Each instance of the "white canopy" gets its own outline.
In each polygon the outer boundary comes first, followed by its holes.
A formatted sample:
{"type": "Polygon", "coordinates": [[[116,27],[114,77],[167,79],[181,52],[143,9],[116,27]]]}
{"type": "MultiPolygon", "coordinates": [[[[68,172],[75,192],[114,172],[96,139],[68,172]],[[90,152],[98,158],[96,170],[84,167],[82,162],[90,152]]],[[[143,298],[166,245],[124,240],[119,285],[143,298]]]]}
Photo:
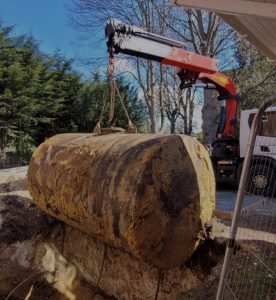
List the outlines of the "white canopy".
{"type": "Polygon", "coordinates": [[[190,8],[206,9],[207,10],[213,11],[237,31],[240,35],[244,37],[257,47],[269,60],[276,62],[276,0],[197,0],[171,0],[174,4],[190,8]]]}

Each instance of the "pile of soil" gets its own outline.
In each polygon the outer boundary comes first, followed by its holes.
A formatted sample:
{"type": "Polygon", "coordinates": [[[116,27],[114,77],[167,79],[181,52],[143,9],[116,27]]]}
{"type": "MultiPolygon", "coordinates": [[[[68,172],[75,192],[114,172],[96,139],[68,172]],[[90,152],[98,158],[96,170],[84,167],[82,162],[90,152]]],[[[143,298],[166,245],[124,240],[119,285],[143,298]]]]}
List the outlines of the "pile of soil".
{"type": "MultiPolygon", "coordinates": [[[[26,167],[1,172],[0,179],[0,262],[1,267],[0,278],[0,299],[6,299],[10,292],[14,290],[9,299],[49,299],[53,300],[64,299],[159,299],[181,299],[193,290],[198,290],[203,286],[212,286],[216,285],[220,273],[218,267],[222,262],[225,245],[224,241],[211,239],[203,240],[193,255],[181,266],[168,270],[159,270],[136,258],[126,251],[110,246],[95,238],[69,226],[47,215],[34,205],[26,188],[26,167]]],[[[199,299],[191,297],[187,299],[199,299]]]]}

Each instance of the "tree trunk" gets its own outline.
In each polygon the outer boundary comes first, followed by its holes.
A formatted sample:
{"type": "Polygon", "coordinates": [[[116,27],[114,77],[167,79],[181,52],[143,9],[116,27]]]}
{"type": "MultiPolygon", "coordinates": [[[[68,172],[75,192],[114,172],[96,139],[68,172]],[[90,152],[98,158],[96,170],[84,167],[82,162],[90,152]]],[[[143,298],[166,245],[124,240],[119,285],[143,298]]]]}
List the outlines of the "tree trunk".
{"type": "Polygon", "coordinates": [[[176,121],[174,120],[170,120],[170,130],[171,134],[175,134],[176,126],[175,127],[176,123],[175,125],[176,121]]]}
{"type": "Polygon", "coordinates": [[[164,69],[162,64],[161,63],[159,69],[160,73],[160,77],[159,90],[159,98],[160,116],[160,125],[159,132],[163,132],[164,122],[165,124],[164,112],[164,107],[163,90],[163,85],[164,81],[163,76],[163,72],[165,72],[165,69],[164,69]]]}
{"type": "Polygon", "coordinates": [[[204,105],[202,110],[202,114],[203,124],[202,123],[203,140],[204,144],[208,144],[212,143],[215,139],[218,126],[219,118],[219,103],[216,98],[212,90],[204,90],[204,105]]]}
{"type": "Polygon", "coordinates": [[[184,134],[188,134],[188,122],[187,117],[188,119],[187,110],[187,106],[185,106],[187,105],[183,106],[183,115],[182,115],[184,127],[184,134]]]}
{"type": "Polygon", "coordinates": [[[193,130],[193,122],[194,106],[194,90],[192,93],[191,89],[188,95],[189,95],[189,110],[188,127],[188,135],[191,135],[193,130]]]}
{"type": "Polygon", "coordinates": [[[150,123],[151,133],[157,133],[158,131],[157,125],[156,112],[156,107],[154,99],[153,100],[151,96],[149,101],[150,101],[151,104],[150,107],[150,123]]]}

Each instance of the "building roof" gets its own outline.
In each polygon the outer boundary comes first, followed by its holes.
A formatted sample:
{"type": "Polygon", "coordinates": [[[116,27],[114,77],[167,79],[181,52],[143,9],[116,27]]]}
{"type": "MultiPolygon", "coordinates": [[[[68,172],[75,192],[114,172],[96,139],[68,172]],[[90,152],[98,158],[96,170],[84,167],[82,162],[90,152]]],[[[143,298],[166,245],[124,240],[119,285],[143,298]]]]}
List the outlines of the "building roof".
{"type": "Polygon", "coordinates": [[[190,8],[204,9],[213,11],[238,32],[243,37],[244,37],[254,45],[271,61],[276,61],[276,0],[198,0],[171,0],[174,4],[190,8]]]}

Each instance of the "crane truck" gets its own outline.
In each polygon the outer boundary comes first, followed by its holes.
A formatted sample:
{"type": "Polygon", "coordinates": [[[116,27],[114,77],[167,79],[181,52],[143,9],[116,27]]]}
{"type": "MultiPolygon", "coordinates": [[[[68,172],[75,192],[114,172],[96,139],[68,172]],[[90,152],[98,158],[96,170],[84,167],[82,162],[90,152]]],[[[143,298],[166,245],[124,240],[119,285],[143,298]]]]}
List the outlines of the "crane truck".
{"type": "MultiPolygon", "coordinates": [[[[138,27],[126,24],[114,19],[110,19],[107,23],[105,29],[105,34],[108,39],[107,45],[108,51],[112,57],[117,53],[121,53],[158,62],[164,65],[173,66],[179,69],[178,73],[181,89],[197,86],[207,89],[214,89],[218,94],[218,100],[220,103],[220,119],[215,139],[209,148],[209,152],[217,182],[227,182],[238,183],[247,146],[251,125],[255,114],[257,110],[246,110],[241,112],[240,125],[240,138],[235,138],[235,130],[237,115],[238,97],[236,89],[231,78],[217,71],[215,59],[197,54],[187,51],[184,43],[155,34],[146,31],[138,27]]],[[[271,111],[266,113],[264,120],[266,124],[265,128],[270,128],[269,133],[261,128],[254,149],[254,159],[250,170],[249,187],[249,191],[253,194],[271,195],[275,193],[272,188],[276,179],[276,110],[275,106],[271,111]],[[274,143],[270,141],[274,139],[274,143]]]]}

